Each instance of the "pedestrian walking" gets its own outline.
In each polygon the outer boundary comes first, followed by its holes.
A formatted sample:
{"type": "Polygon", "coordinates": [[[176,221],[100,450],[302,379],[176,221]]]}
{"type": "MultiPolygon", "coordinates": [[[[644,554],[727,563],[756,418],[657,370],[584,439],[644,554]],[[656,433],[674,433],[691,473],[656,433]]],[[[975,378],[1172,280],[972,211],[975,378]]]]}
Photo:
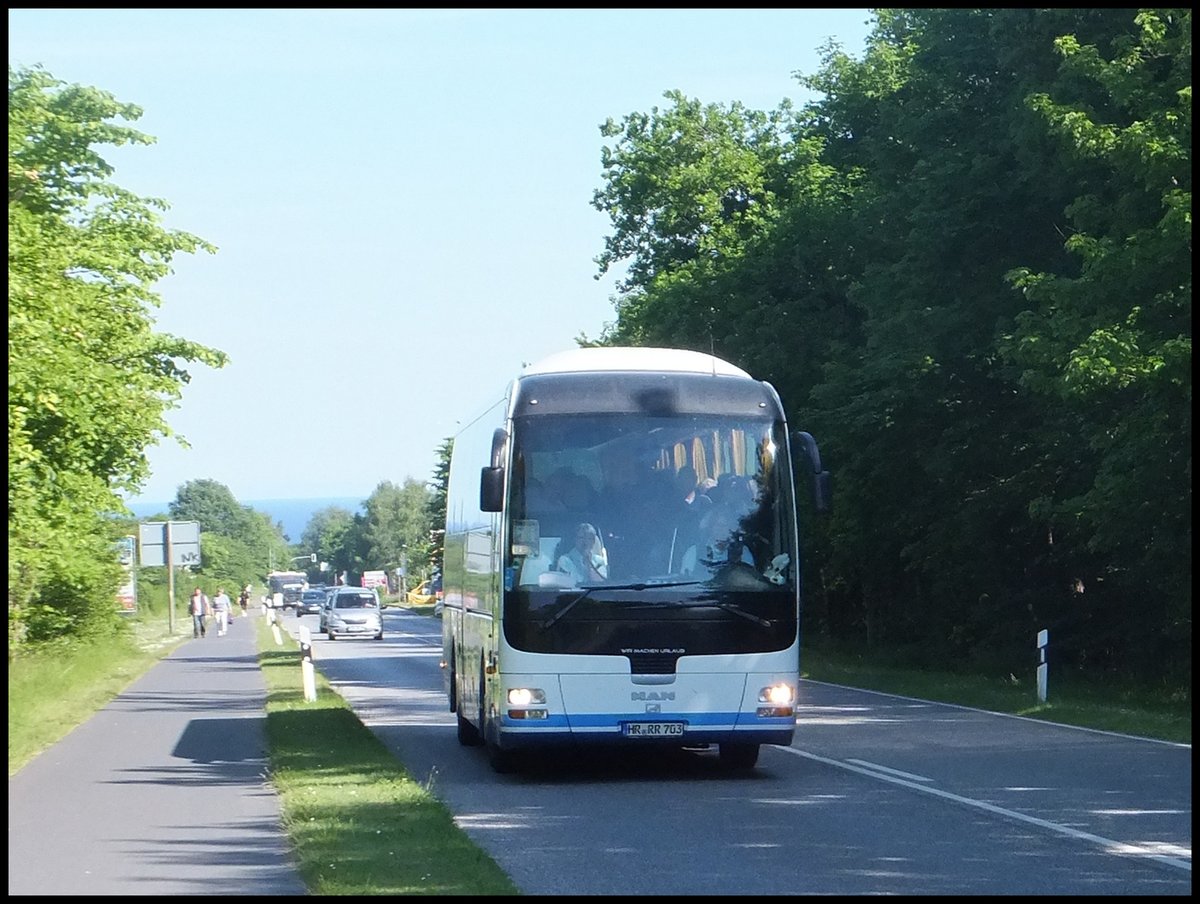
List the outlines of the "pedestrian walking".
{"type": "Polygon", "coordinates": [[[193,637],[206,637],[206,620],[212,611],[211,602],[198,585],[194,590],[190,600],[189,609],[193,619],[193,637]]]}
{"type": "Polygon", "coordinates": [[[216,622],[218,636],[224,636],[228,628],[232,605],[232,601],[223,588],[219,588],[217,594],[213,599],[212,606],[216,622]]]}

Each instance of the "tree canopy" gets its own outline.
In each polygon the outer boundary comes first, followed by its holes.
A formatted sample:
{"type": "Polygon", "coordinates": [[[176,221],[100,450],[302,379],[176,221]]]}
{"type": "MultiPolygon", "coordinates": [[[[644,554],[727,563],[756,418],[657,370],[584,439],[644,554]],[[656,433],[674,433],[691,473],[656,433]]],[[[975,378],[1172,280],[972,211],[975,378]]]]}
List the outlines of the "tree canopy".
{"type": "Polygon", "coordinates": [[[785,101],[771,114],[706,104],[669,91],[671,107],[602,124],[604,185],[593,201],[613,225],[598,267],[629,263],[603,343],[661,344],[716,351],[778,387],[793,424],[815,433],[838,486],[835,516],[809,528],[806,630],[906,651],[921,662],[983,665],[1005,674],[1028,661],[1035,631],[1050,627],[1059,664],[1190,683],[1191,12],[1184,9],[882,9],[861,61],[829,43],[819,72],[798,78],[820,98],[797,112],[785,101]]]}
{"type": "Polygon", "coordinates": [[[9,646],[68,633],[85,633],[113,621],[113,595],[119,576],[112,544],[116,536],[109,514],[125,512],[120,493],[139,489],[148,475],[146,448],[173,434],[163,416],[180,401],[190,362],[220,368],[226,361],[224,352],[154,330],[153,311],[162,303],[153,286],[168,273],[175,254],[216,250],[198,237],[162,226],[163,200],[137,197],[108,180],[113,172],[96,148],[103,145],[150,144],[153,139],[121,123],[139,119],[142,110],[95,88],[65,85],[40,68],[13,70],[9,69],[9,646]]]}

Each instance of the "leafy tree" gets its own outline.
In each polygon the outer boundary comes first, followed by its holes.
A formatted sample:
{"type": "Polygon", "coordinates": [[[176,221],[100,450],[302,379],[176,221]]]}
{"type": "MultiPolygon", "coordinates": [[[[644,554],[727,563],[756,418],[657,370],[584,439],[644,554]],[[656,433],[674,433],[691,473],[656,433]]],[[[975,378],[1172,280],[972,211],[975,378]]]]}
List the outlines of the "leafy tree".
{"type": "Polygon", "coordinates": [[[604,273],[616,261],[629,260],[629,277],[618,287],[625,291],[652,284],[657,277],[689,264],[698,265],[738,254],[746,240],[758,234],[777,212],[776,195],[785,189],[784,144],[791,106],[785,103],[772,115],[747,109],[741,104],[705,106],[675,90],[663,94],[674,106],[661,111],[655,106],[649,114],[629,114],[619,123],[610,119],[600,128],[603,137],[619,139],[615,147],[602,148],[605,187],[594,193],[593,206],[610,217],[614,227],[597,262],[604,273]]]}
{"type": "Polygon", "coordinates": [[[223,585],[232,598],[236,599],[238,590],[247,583],[264,583],[267,570],[263,563],[261,551],[246,543],[222,534],[201,532],[202,566],[194,571],[203,577],[206,585],[215,587],[223,585]]]}
{"type": "Polygon", "coordinates": [[[728,107],[704,105],[673,90],[663,95],[674,104],[665,110],[654,107],[649,114],[629,114],[619,123],[609,119],[601,128],[601,135],[616,142],[602,149],[604,187],[594,193],[593,206],[610,217],[614,228],[597,260],[601,276],[617,261],[628,260],[628,276],[620,283],[619,320],[602,338],[611,344],[650,344],[670,335],[672,345],[706,349],[735,326],[724,314],[725,296],[697,290],[745,252],[747,245],[767,228],[778,212],[777,195],[787,191],[784,142],[790,122],[790,107],[785,103],[772,115],[750,110],[735,102],[728,107]]]}
{"type": "Polygon", "coordinates": [[[888,10],[861,66],[841,60],[824,75],[829,96],[815,121],[837,165],[863,173],[853,212],[865,263],[850,296],[862,308],[863,342],[829,365],[821,392],[832,450],[844,463],[838,485],[850,488],[839,521],[855,525],[847,540],[867,624],[885,625],[905,642],[941,635],[966,657],[1020,662],[1035,627],[1055,627],[1061,661],[1159,671],[1190,637],[1190,492],[1190,386],[1190,223],[1179,211],[1190,210],[1190,12],[1114,10],[888,10]],[[1156,601],[1153,618],[1125,605],[1131,594],[1156,601]]]}
{"type": "Polygon", "coordinates": [[[1064,246],[1078,264],[1063,273],[1022,265],[1008,275],[1029,303],[1000,348],[1021,371],[1021,385],[1045,403],[1067,411],[1093,464],[1084,480],[1052,484],[1032,504],[1061,537],[1072,537],[1083,553],[1075,563],[1075,586],[1113,633],[1094,653],[1115,668],[1135,650],[1143,668],[1157,662],[1190,663],[1191,629],[1191,76],[1190,9],[1137,10],[1132,24],[1109,33],[1063,34],[1054,43],[1063,61],[1055,82],[1027,97],[1027,106],[1042,120],[1057,148],[1077,174],[1078,194],[1065,210],[1069,234],[1064,246]],[[1141,598],[1131,619],[1128,599],[1141,598]]]}
{"type": "Polygon", "coordinates": [[[816,433],[839,487],[835,515],[809,546],[807,594],[824,629],[934,661],[1019,669],[1036,627],[1054,628],[1059,662],[1190,680],[1190,10],[885,9],[860,62],[827,44],[823,68],[800,81],[825,96],[793,116],[785,105],[770,116],[675,99],[675,108],[605,124],[604,135],[621,139],[603,158],[607,185],[594,200],[614,224],[599,265],[630,262],[606,341],[711,348],[780,388],[791,421],[816,433]],[[754,205],[714,205],[739,183],[754,205]]]}
{"type": "Polygon", "coordinates": [[[103,513],[125,511],[119,492],[139,490],[148,473],[145,449],[172,434],[163,415],[176,405],[190,376],[181,361],[222,367],[227,359],[220,351],[153,330],[152,311],[161,304],[153,285],[171,272],[170,263],[176,253],[215,250],[196,236],[162,227],[158,212],[167,207],[161,200],[138,197],[107,181],[113,171],[93,146],[151,143],[151,138],[113,120],[136,121],[142,111],[98,89],[64,85],[39,68],[9,69],[9,650],[26,640],[89,632],[111,621],[112,595],[118,576],[112,561],[112,526],[103,513]]]}
{"type": "Polygon", "coordinates": [[[356,531],[354,513],[337,506],[330,506],[314,512],[302,533],[301,546],[305,549],[316,553],[319,561],[328,562],[330,574],[330,582],[344,571],[350,571],[356,564],[356,531]]]}
{"type": "Polygon", "coordinates": [[[431,573],[441,574],[443,569],[446,514],[449,471],[454,441],[452,437],[447,437],[437,451],[437,462],[434,473],[430,481],[431,492],[426,512],[426,523],[430,546],[429,560],[431,573]]]}
{"type": "Polygon", "coordinates": [[[394,569],[404,563],[412,570],[425,570],[429,557],[430,544],[427,527],[427,515],[429,490],[422,482],[410,477],[400,487],[388,481],[381,482],[365,502],[365,514],[362,526],[362,559],[368,568],[394,569]]]}
{"type": "Polygon", "coordinates": [[[212,479],[198,479],[187,482],[178,488],[175,500],[169,504],[169,513],[172,520],[199,522],[201,530],[236,537],[244,534],[250,521],[250,512],[240,505],[228,487],[212,479]]]}
{"type": "Polygon", "coordinates": [[[197,569],[200,574],[218,582],[240,587],[247,582],[264,581],[272,563],[279,563],[285,568],[290,562],[290,550],[279,523],[273,524],[267,514],[239,503],[227,486],[212,479],[197,479],[185,483],[178,488],[176,498],[169,505],[170,520],[199,522],[201,532],[201,566],[197,569]]]}

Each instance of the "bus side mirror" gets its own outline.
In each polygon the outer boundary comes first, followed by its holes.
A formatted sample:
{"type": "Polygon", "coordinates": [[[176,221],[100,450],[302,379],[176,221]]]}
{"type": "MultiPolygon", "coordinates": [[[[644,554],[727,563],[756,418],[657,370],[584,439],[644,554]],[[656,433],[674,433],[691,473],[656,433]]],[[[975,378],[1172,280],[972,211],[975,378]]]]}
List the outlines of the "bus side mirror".
{"type": "Polygon", "coordinates": [[[828,471],[822,471],[813,476],[813,492],[816,511],[824,513],[829,512],[832,508],[832,489],[831,476],[828,471]]]}
{"type": "Polygon", "coordinates": [[[480,510],[484,512],[498,512],[502,511],[504,476],[504,468],[483,467],[481,471],[480,490],[480,510]]]}
{"type": "MultiPolygon", "coordinates": [[[[816,441],[809,433],[802,431],[795,431],[792,435],[793,442],[803,449],[805,458],[809,467],[812,478],[812,494],[815,507],[818,512],[829,512],[832,507],[832,485],[830,473],[822,468],[820,454],[816,441]]],[[[797,465],[801,463],[798,458],[797,465]]]]}
{"type": "Polygon", "coordinates": [[[486,512],[501,512],[503,503],[504,465],[506,456],[508,436],[504,428],[495,428],[492,439],[490,467],[481,468],[480,495],[480,510],[486,512]]]}

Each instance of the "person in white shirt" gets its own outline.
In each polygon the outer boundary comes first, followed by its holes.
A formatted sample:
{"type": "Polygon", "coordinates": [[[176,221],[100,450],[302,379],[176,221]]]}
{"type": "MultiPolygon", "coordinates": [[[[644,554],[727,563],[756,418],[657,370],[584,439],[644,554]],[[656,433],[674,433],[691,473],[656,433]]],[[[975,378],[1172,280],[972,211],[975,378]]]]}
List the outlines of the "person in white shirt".
{"type": "Polygon", "coordinates": [[[224,635],[227,631],[232,603],[231,599],[225,592],[223,588],[219,588],[216,596],[213,598],[212,605],[218,631],[218,636],[224,635]]]}
{"type": "Polygon", "coordinates": [[[589,583],[606,579],[608,572],[607,559],[596,528],[588,522],[579,523],[575,531],[574,544],[557,559],[557,570],[571,574],[577,582],[589,583]]]}

